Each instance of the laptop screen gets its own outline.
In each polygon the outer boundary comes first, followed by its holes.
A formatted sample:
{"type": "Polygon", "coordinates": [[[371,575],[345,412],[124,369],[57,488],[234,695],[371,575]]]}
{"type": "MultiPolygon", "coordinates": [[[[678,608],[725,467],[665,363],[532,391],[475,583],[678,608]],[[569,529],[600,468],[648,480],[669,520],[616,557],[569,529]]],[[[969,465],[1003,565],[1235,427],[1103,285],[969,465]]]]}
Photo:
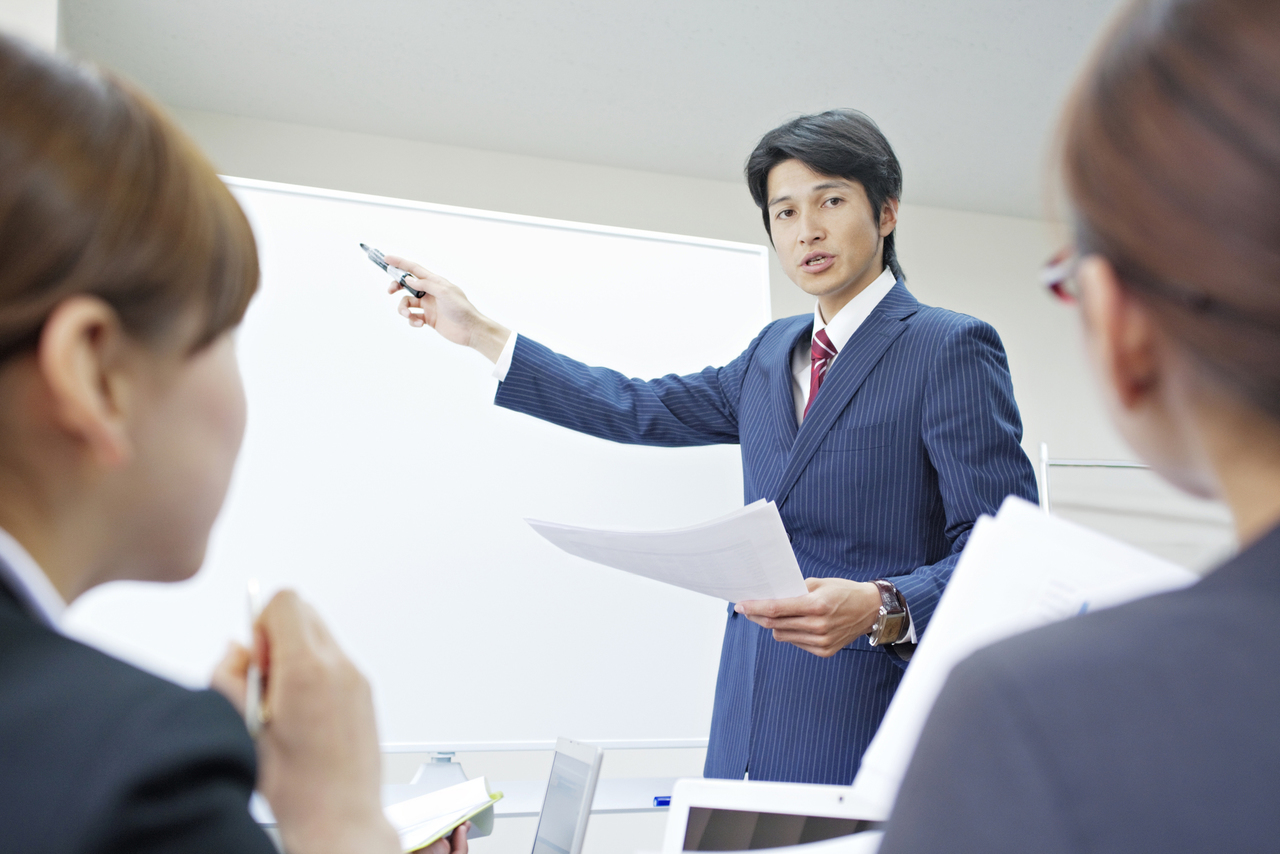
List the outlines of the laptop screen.
{"type": "Polygon", "coordinates": [[[532,854],[570,854],[581,812],[589,809],[587,786],[591,766],[557,751],[554,758],[545,798],[538,825],[532,854]]]}
{"type": "Polygon", "coordinates": [[[798,815],[716,808],[689,807],[683,851],[746,851],[791,846],[820,841],[857,833],[870,827],[870,822],[846,818],[798,815]]]}

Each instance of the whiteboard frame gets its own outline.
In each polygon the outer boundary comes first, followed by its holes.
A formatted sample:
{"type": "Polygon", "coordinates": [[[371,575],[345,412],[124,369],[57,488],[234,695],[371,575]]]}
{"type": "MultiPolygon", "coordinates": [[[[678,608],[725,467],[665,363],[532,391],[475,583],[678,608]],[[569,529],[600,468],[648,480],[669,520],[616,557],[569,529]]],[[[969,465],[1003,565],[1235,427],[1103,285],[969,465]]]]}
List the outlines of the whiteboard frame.
{"type": "MultiPolygon", "coordinates": [[[[520,224],[568,231],[619,236],[664,243],[701,246],[754,255],[765,260],[767,269],[769,249],[764,245],[644,230],[501,212],[360,193],[303,186],[294,184],[220,175],[220,179],[229,186],[293,195],[326,198],[374,205],[446,214],[476,219],[520,224]]],[[[766,313],[772,314],[770,306],[766,306],[766,313]]]]}

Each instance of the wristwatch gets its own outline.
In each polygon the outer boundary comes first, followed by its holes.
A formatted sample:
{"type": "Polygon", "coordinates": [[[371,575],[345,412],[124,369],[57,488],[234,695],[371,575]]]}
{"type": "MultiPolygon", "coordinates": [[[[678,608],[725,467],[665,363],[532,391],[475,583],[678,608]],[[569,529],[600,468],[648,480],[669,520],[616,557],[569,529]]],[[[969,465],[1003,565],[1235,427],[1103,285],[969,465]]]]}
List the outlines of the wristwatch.
{"type": "Polygon", "coordinates": [[[881,600],[877,620],[868,634],[870,645],[877,646],[898,643],[908,634],[909,620],[905,599],[892,583],[883,579],[878,579],[871,582],[877,587],[881,600]]]}

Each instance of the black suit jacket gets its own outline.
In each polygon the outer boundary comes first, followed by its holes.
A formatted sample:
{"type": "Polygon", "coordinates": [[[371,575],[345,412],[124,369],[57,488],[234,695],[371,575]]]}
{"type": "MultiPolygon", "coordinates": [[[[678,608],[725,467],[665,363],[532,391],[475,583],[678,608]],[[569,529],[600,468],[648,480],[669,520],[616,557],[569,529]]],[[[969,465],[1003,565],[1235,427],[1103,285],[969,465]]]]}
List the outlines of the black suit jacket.
{"type": "Polygon", "coordinates": [[[1067,621],[1002,642],[974,655],[954,670],[927,723],[900,792],[880,853],[918,852],[1254,852],[1280,849],[1280,531],[1279,527],[1192,587],[1067,621]]]}
{"type": "Polygon", "coordinates": [[[24,610],[13,593],[0,581],[0,849],[4,854],[106,852],[234,852],[238,854],[276,854],[272,843],[250,817],[247,807],[256,772],[254,748],[239,717],[227,700],[213,691],[190,691],[146,673],[47,628],[24,610]]]}

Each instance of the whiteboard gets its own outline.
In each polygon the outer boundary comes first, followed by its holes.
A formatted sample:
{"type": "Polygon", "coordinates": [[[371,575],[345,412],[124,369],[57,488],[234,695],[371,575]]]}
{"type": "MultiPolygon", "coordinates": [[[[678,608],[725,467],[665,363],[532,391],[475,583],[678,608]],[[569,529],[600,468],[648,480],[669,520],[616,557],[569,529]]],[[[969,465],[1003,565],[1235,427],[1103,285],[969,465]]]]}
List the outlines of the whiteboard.
{"type": "Polygon", "coordinates": [[[558,734],[613,745],[693,746],[706,743],[726,604],[569,557],[538,537],[521,519],[534,517],[582,525],[659,529],[698,523],[742,506],[741,469],[737,446],[667,449],[615,445],[494,407],[492,367],[482,356],[406,324],[385,289],[387,279],[359,250],[360,241],[419,261],[463,287],[482,312],[570,356],[644,377],[696,371],[737,357],[770,317],[765,247],[510,215],[240,179],[226,179],[255,227],[262,260],[262,287],[236,337],[249,406],[247,434],[226,504],[214,531],[205,567],[194,580],[170,586],[120,582],[93,591],[72,606],[66,624],[72,633],[137,664],[186,684],[203,685],[230,638],[246,639],[245,580],[256,576],[267,590],[290,586],[314,604],[373,684],[384,750],[477,749],[550,743],[558,734]]]}

